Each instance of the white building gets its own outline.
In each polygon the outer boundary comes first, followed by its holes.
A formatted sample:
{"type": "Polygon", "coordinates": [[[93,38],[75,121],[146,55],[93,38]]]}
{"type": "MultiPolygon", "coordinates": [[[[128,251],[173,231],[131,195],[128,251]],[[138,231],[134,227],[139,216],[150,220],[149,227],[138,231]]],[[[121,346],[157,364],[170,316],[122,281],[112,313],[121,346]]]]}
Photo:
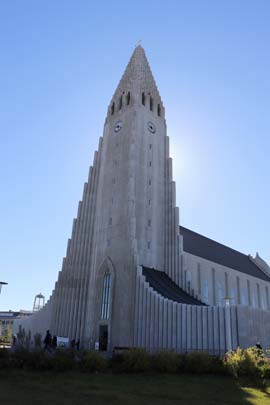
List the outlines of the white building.
{"type": "Polygon", "coordinates": [[[36,314],[22,322],[16,322],[27,329],[44,334],[47,328],[53,334],[81,340],[86,347],[92,347],[99,341],[101,350],[111,350],[115,347],[145,347],[149,349],[174,349],[180,351],[203,349],[219,353],[238,346],[246,347],[260,340],[263,346],[270,346],[269,267],[258,255],[254,258],[231,249],[185,228],[179,226],[179,211],[176,205],[175,184],[172,178],[172,162],[169,151],[169,139],[166,132],[165,110],[143,49],[140,45],[134,52],[109,105],[103,134],[85,185],[77,216],[73,223],[72,235],[68,242],[66,256],[52,295],[44,308],[36,314]]]}

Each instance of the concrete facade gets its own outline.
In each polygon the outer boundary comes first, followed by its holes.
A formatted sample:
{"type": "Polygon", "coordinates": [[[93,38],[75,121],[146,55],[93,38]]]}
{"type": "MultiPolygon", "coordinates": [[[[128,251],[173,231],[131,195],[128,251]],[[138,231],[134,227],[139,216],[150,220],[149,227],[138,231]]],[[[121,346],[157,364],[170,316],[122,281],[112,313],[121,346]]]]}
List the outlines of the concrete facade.
{"type": "Polygon", "coordinates": [[[169,151],[169,139],[166,132],[165,110],[143,49],[137,46],[109,105],[103,134],[85,185],[82,199],[79,203],[77,218],[73,222],[72,235],[68,242],[66,255],[52,295],[43,309],[24,321],[16,322],[15,333],[20,323],[26,329],[44,334],[47,328],[54,335],[80,339],[84,346],[93,348],[97,341],[104,350],[111,350],[115,347],[145,347],[151,350],[163,349],[186,350],[207,350],[217,354],[239,346],[250,346],[258,340],[268,346],[270,319],[269,294],[270,282],[268,265],[258,257],[248,259],[259,272],[259,277],[246,273],[244,268],[240,271],[217,262],[185,251],[185,237],[181,235],[179,225],[179,211],[176,205],[175,184],[172,177],[172,162],[169,151]],[[144,267],[165,273],[178,289],[199,300],[195,305],[190,305],[188,300],[180,302],[158,292],[147,282],[143,273],[144,267]],[[230,298],[230,306],[225,306],[225,298],[230,298]]]}

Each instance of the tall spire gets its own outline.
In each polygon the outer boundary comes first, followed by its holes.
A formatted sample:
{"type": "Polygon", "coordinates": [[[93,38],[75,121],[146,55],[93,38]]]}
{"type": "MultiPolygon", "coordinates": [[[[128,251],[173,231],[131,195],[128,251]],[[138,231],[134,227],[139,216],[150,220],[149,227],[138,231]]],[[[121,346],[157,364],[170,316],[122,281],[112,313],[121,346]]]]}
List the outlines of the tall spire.
{"type": "Polygon", "coordinates": [[[112,101],[116,100],[119,97],[124,93],[131,92],[133,96],[138,99],[140,98],[142,93],[144,93],[147,95],[151,95],[156,101],[162,105],[161,98],[147,59],[144,50],[140,44],[138,44],[133,52],[128,64],[121,79],[113,96],[112,101]]]}

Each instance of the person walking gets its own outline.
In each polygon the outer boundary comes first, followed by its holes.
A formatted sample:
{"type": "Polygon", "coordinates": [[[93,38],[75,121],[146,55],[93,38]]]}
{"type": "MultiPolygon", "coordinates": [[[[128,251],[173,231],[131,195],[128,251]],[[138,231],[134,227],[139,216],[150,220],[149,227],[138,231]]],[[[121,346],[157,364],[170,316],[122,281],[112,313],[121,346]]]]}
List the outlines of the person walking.
{"type": "Polygon", "coordinates": [[[52,344],[52,337],[49,330],[47,330],[46,335],[44,341],[44,349],[50,351],[52,344]]]}

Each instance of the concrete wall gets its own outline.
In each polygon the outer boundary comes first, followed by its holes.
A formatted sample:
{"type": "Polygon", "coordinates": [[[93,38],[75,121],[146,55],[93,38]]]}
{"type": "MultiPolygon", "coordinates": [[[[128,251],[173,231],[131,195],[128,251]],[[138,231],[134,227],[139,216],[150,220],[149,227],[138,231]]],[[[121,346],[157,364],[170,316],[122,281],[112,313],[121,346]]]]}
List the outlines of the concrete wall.
{"type": "Polygon", "coordinates": [[[201,300],[201,301],[210,305],[224,305],[224,297],[231,297],[231,305],[244,305],[268,311],[270,310],[270,301],[269,297],[270,291],[270,282],[265,281],[235,270],[185,252],[183,254],[184,258],[183,273],[183,279],[182,288],[187,292],[201,300]],[[206,293],[208,289],[208,296],[206,293]]]}
{"type": "Polygon", "coordinates": [[[181,352],[196,350],[207,350],[213,353],[220,354],[238,346],[238,336],[236,318],[236,308],[232,306],[231,308],[218,307],[196,306],[177,303],[163,297],[152,289],[143,276],[141,268],[138,267],[136,290],[135,323],[134,346],[145,347],[150,350],[167,349],[172,349],[181,352]]]}
{"type": "Polygon", "coordinates": [[[214,354],[222,354],[229,350],[238,348],[238,346],[245,347],[253,346],[259,340],[265,348],[270,346],[270,312],[259,309],[250,308],[239,305],[233,305],[228,307],[208,306],[196,306],[177,303],[163,297],[152,289],[143,276],[141,268],[138,267],[137,274],[136,293],[134,346],[139,347],[145,347],[149,350],[153,351],[163,349],[172,349],[181,352],[186,352],[194,350],[206,350],[214,354]]]}
{"type": "Polygon", "coordinates": [[[52,297],[41,310],[28,317],[23,318],[15,320],[13,326],[13,334],[18,333],[20,326],[25,329],[26,333],[30,330],[33,337],[36,333],[40,333],[45,339],[46,331],[51,327],[52,308],[53,308],[52,297]]]}

